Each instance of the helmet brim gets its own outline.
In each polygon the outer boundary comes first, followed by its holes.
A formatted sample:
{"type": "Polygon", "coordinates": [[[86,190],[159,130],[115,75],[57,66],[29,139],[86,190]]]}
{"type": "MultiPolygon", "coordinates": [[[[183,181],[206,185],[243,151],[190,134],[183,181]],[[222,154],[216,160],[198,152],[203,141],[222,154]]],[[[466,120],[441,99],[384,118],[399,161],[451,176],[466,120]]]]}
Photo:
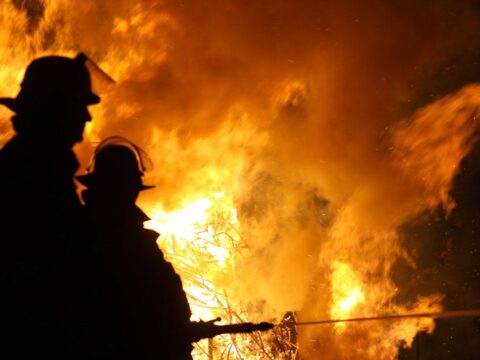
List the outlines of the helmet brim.
{"type": "MultiPolygon", "coordinates": [[[[15,98],[0,98],[0,105],[4,105],[5,106],[11,110],[16,113],[22,108],[22,104],[15,98]]],[[[84,100],[83,100],[86,105],[94,105],[100,103],[101,100],[100,97],[93,93],[90,93],[86,95],[84,100]]]]}
{"type": "Polygon", "coordinates": [[[18,101],[14,98],[0,98],[0,105],[4,105],[5,106],[11,110],[15,112],[17,112],[18,108],[18,101]]]}
{"type": "MultiPolygon", "coordinates": [[[[89,173],[91,174],[81,175],[75,176],[75,179],[80,183],[85,186],[85,187],[90,188],[96,184],[98,183],[98,175],[97,177],[95,173],[89,173]]],[[[142,191],[150,189],[156,187],[153,185],[147,185],[141,184],[139,187],[139,191],[142,191]]]]}
{"type": "Polygon", "coordinates": [[[89,105],[94,105],[100,103],[101,100],[99,96],[93,93],[89,93],[86,99],[86,104],[89,105]]]}

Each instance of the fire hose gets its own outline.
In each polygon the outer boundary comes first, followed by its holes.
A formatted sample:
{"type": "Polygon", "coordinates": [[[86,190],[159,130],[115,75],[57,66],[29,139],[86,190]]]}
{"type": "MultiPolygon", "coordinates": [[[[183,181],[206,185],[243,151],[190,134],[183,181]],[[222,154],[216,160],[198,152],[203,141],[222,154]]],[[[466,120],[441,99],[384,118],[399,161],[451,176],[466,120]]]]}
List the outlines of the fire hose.
{"type": "Polygon", "coordinates": [[[473,318],[480,317],[480,309],[470,309],[466,310],[459,310],[435,312],[414,313],[408,314],[395,314],[385,315],[366,317],[361,317],[341,319],[333,319],[323,320],[309,321],[297,322],[293,324],[296,326],[316,325],[325,324],[330,324],[346,322],[356,322],[371,321],[390,320],[412,318],[431,318],[435,319],[458,318],[473,318]]]}
{"type": "MultiPolygon", "coordinates": [[[[454,318],[480,318],[480,309],[470,309],[466,310],[458,310],[434,312],[430,312],[399,314],[392,314],[367,317],[361,317],[341,319],[335,319],[295,322],[291,324],[295,326],[301,326],[329,324],[348,322],[357,322],[372,321],[391,320],[413,318],[453,319],[454,318]]],[[[218,335],[229,333],[231,334],[240,333],[250,333],[256,331],[266,331],[271,329],[275,326],[283,326],[283,324],[273,324],[265,322],[257,324],[247,323],[224,325],[215,325],[214,322],[221,320],[219,318],[206,322],[192,322],[193,329],[192,341],[197,341],[204,338],[212,338],[218,335]]]]}

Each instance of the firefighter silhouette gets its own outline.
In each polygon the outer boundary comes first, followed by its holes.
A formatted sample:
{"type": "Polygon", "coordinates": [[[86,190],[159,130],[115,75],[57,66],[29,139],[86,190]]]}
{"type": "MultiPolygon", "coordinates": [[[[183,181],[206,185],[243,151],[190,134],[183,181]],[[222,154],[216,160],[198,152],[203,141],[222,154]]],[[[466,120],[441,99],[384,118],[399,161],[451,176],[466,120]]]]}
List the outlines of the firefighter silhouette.
{"type": "Polygon", "coordinates": [[[192,348],[188,333],[191,312],[180,278],[170,263],[166,261],[156,242],[158,235],[155,231],[144,228],[144,222],[150,220],[143,211],[135,205],[139,192],[152,187],[143,184],[142,177],[149,161],[144,151],[126,139],[119,137],[111,137],[100,143],[96,150],[87,174],[76,178],[87,188],[82,193],[86,211],[86,226],[87,232],[82,253],[86,288],[84,293],[88,294],[83,337],[85,341],[82,347],[86,353],[84,357],[94,359],[189,359],[192,348]]]}
{"type": "Polygon", "coordinates": [[[86,56],[80,55],[75,58],[49,56],[36,59],[27,67],[18,95],[14,98],[1,98],[0,102],[15,113],[11,120],[15,134],[0,151],[0,235],[2,250],[0,254],[0,285],[2,293],[0,300],[1,322],[0,357],[20,359],[34,358],[71,359],[74,353],[75,329],[76,285],[78,273],[74,261],[75,234],[79,228],[80,202],[76,194],[73,176],[79,165],[71,147],[81,140],[86,122],[92,120],[87,107],[99,103],[100,98],[92,92],[90,75],[85,65],[86,56]]]}

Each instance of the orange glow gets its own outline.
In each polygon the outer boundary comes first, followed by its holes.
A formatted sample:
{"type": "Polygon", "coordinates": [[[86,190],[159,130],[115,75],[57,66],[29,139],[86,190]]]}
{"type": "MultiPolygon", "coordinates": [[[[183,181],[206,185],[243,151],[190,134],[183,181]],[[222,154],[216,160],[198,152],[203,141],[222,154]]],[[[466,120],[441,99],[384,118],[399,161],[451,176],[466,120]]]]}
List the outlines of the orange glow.
{"type": "MultiPolygon", "coordinates": [[[[411,81],[419,74],[435,72],[447,51],[455,52],[462,39],[447,40],[475,20],[459,15],[456,31],[442,22],[425,25],[423,19],[437,19],[428,6],[400,16],[386,4],[378,14],[375,6],[348,4],[349,19],[341,5],[318,2],[249,2],[234,0],[225,2],[144,0],[98,1],[51,0],[47,1],[2,1],[0,5],[0,97],[17,95],[25,67],[33,58],[47,54],[73,55],[82,50],[116,81],[116,85],[102,96],[101,104],[90,109],[94,120],[87,125],[84,142],[75,149],[84,168],[98,140],[114,135],[126,136],[147,151],[156,167],[145,175],[145,182],[158,187],[142,193],[139,204],[151,218],[147,226],[161,233],[157,243],[182,277],[195,319],[211,320],[219,315],[224,323],[271,321],[279,323],[287,312],[295,312],[301,319],[343,318],[442,310],[442,295],[430,294],[399,301],[399,293],[409,283],[395,283],[391,275],[398,260],[417,267],[414,250],[405,248],[398,227],[422,212],[441,206],[450,211],[455,205],[448,195],[460,163],[477,140],[480,85],[474,83],[420,108],[412,115],[400,120],[400,109],[415,96],[411,81]],[[419,33],[414,42],[406,30],[419,33]],[[411,45],[407,52],[402,43],[411,45]]],[[[401,346],[411,346],[418,331],[433,332],[435,323],[430,319],[403,319],[394,321],[299,328],[292,338],[273,331],[261,334],[222,336],[195,345],[194,359],[295,359],[297,349],[306,360],[319,359],[317,344],[322,343],[322,359],[394,360],[401,346]]],[[[14,134],[8,119],[12,113],[0,107],[0,146],[14,134]]]]}
{"type": "MultiPolygon", "coordinates": [[[[358,305],[365,302],[365,297],[362,290],[361,282],[356,273],[346,264],[338,261],[334,261],[333,266],[331,284],[332,282],[332,304],[330,312],[331,319],[343,319],[352,317],[352,313],[358,305]]],[[[343,330],[346,326],[343,322],[336,325],[337,332],[343,330]]]]}
{"type": "MultiPolygon", "coordinates": [[[[231,200],[221,191],[188,203],[184,203],[178,211],[165,212],[162,208],[151,208],[152,219],[146,226],[161,233],[158,243],[168,259],[173,262],[183,281],[184,288],[188,295],[193,314],[192,320],[210,320],[217,317],[222,317],[221,323],[233,323],[247,321],[249,316],[246,310],[239,306],[241,299],[236,299],[230,295],[225,287],[225,279],[230,279],[232,274],[235,270],[235,262],[237,257],[245,253],[241,248],[241,241],[239,235],[239,225],[235,209],[231,200]]],[[[253,335],[237,335],[233,336],[225,335],[215,338],[215,347],[214,354],[219,354],[227,350],[238,356],[258,357],[261,352],[270,353],[269,345],[259,346],[258,340],[265,336],[258,334],[253,335]],[[231,346],[234,340],[235,346],[231,346]]],[[[208,340],[204,340],[196,344],[195,358],[202,359],[209,359],[205,354],[208,348],[208,340]]]]}
{"type": "Polygon", "coordinates": [[[347,264],[337,261],[333,261],[332,281],[332,299],[333,303],[331,313],[332,319],[338,319],[351,317],[351,312],[355,307],[355,306],[364,302],[365,298],[360,280],[353,270],[347,264]]]}

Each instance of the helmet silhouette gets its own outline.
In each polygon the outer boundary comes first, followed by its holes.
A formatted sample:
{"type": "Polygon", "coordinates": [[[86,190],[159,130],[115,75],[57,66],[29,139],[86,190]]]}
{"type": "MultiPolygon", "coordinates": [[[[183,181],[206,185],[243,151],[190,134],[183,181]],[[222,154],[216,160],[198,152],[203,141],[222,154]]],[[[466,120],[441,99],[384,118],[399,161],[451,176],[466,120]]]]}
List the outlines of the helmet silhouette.
{"type": "Polygon", "coordinates": [[[144,185],[142,181],[142,177],[150,162],[145,152],[127,139],[115,136],[105,139],[96,149],[92,160],[87,170],[88,174],[76,177],[78,181],[87,187],[110,186],[117,184],[128,186],[136,189],[140,191],[152,188],[155,186],[144,185]]]}
{"type": "Polygon", "coordinates": [[[49,56],[38,58],[31,62],[27,68],[21,85],[21,89],[16,98],[0,98],[0,103],[6,106],[15,112],[32,107],[36,108],[55,105],[66,100],[73,101],[86,105],[96,104],[100,102],[100,98],[92,92],[90,75],[85,65],[86,56],[80,53],[77,57],[73,58],[58,56],[49,56]]]}

